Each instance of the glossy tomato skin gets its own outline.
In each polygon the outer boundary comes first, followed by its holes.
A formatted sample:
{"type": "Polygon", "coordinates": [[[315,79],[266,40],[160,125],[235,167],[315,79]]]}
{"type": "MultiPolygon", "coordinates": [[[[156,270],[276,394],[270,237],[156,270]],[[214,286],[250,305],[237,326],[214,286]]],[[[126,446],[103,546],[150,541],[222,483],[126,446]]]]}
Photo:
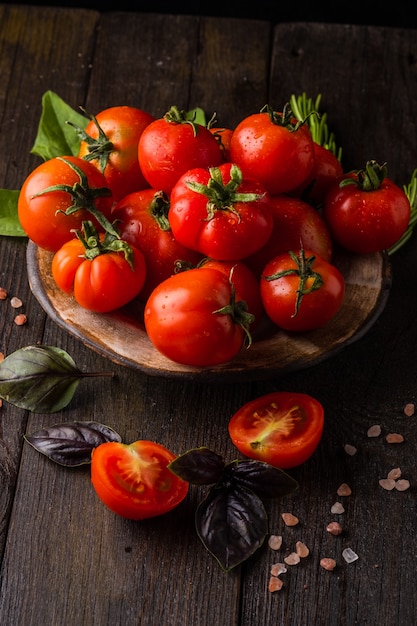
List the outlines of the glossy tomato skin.
{"type": "Polygon", "coordinates": [[[304,200],[316,208],[320,208],[323,206],[327,192],[334,184],[342,179],[344,173],[342,165],[338,158],[327,148],[314,142],[314,162],[313,169],[307,181],[304,182],[302,186],[294,192],[304,200]]]}
{"type": "MultiPolygon", "coordinates": [[[[341,273],[337,268],[309,250],[298,250],[292,253],[299,259],[301,254],[304,254],[306,259],[312,259],[311,270],[320,276],[322,283],[320,287],[303,295],[297,312],[297,296],[300,289],[300,277],[297,273],[298,265],[289,252],[273,258],[266,266],[262,274],[260,286],[262,301],[268,317],[279,327],[287,331],[304,332],[322,327],[330,321],[340,309],[344,301],[345,289],[345,282],[341,273]],[[270,280],[266,279],[282,272],[288,272],[290,269],[292,273],[270,280]]],[[[308,278],[305,287],[306,291],[312,288],[314,278],[308,278]]]]}
{"type": "MultiPolygon", "coordinates": [[[[185,246],[197,251],[208,257],[218,260],[239,260],[258,250],[268,239],[272,231],[273,223],[269,207],[269,196],[262,184],[250,179],[243,179],[236,191],[240,194],[255,194],[257,199],[251,201],[227,203],[227,209],[216,203],[211,203],[208,197],[204,194],[189,188],[189,183],[197,183],[207,187],[213,176],[208,169],[196,168],[184,173],[172,190],[169,219],[175,238],[185,246]]],[[[233,164],[225,163],[217,168],[223,184],[227,185],[231,179],[233,164]]]]}
{"type": "Polygon", "coordinates": [[[216,312],[221,308],[230,305],[232,290],[229,280],[224,273],[214,269],[201,267],[189,270],[174,275],[164,281],[154,289],[147,301],[144,313],[145,326],[149,339],[162,354],[173,361],[189,366],[206,367],[230,361],[240,351],[244,343],[245,333],[241,326],[235,323],[229,314],[216,312]]]}
{"type": "Polygon", "coordinates": [[[140,440],[130,444],[125,444],[118,442],[110,442],[101,444],[93,450],[91,465],[91,478],[93,486],[100,500],[114,513],[128,519],[135,520],[141,520],[161,515],[170,511],[182,502],[188,493],[188,483],[179,478],[170,471],[168,465],[177,457],[161,444],[150,441],[140,440]]]}
{"type": "Polygon", "coordinates": [[[219,144],[222,154],[222,158],[224,162],[231,162],[230,151],[231,138],[233,133],[233,130],[229,128],[217,127],[210,127],[209,130],[215,137],[219,144]]]}
{"type": "Polygon", "coordinates": [[[240,408],[232,417],[228,426],[229,434],[234,444],[242,454],[250,458],[263,461],[281,469],[289,469],[300,465],[308,460],[316,450],[320,442],[324,427],[324,409],[320,402],[311,396],[302,393],[278,391],[267,394],[249,402],[240,408]]]}
{"type": "Polygon", "coordinates": [[[260,276],[267,263],[275,257],[290,250],[298,249],[301,243],[304,248],[311,250],[329,262],[332,256],[333,244],[329,229],[326,223],[319,212],[310,205],[299,198],[284,195],[270,196],[270,210],[273,220],[273,230],[266,244],[254,254],[244,259],[245,262],[257,276],[260,276]]]}
{"type": "Polygon", "coordinates": [[[358,253],[372,253],[385,250],[397,242],[408,227],[410,215],[410,203],[404,191],[396,185],[389,178],[385,178],[378,189],[370,191],[365,191],[352,184],[341,186],[337,184],[333,185],[327,193],[324,205],[323,214],[334,240],[346,249],[358,253]]]}
{"type": "Polygon", "coordinates": [[[213,134],[205,127],[199,124],[179,123],[168,121],[164,118],[160,118],[151,123],[144,131],[139,142],[138,153],[139,163],[149,186],[169,194],[177,181],[189,169],[199,167],[205,168],[219,165],[223,160],[220,146],[213,134]]]}
{"type": "MultiPolygon", "coordinates": [[[[64,215],[65,211],[73,205],[73,197],[66,191],[51,191],[37,197],[35,195],[54,185],[67,185],[71,187],[80,182],[79,175],[69,166],[68,162],[73,164],[85,174],[90,189],[108,189],[107,181],[94,165],[78,157],[67,156],[60,158],[53,158],[42,163],[29,174],[22,186],[18,201],[18,216],[22,227],[30,239],[41,248],[54,252],[58,250],[64,243],[74,237],[74,230],[81,230],[83,220],[91,219],[98,228],[97,223],[86,210],[80,210],[70,215],[64,215]]],[[[110,191],[109,195],[97,198],[94,202],[95,208],[109,218],[113,201],[110,191]]]]}
{"type": "Polygon", "coordinates": [[[140,251],[133,247],[133,270],[122,252],[109,252],[101,254],[91,260],[84,257],[85,248],[78,238],[73,238],[62,246],[54,255],[52,262],[52,275],[58,287],[68,294],[72,294],[79,305],[86,309],[100,313],[108,312],[122,307],[138,295],[143,286],[146,275],[146,267],[144,257],[140,251]]]}
{"type": "MultiPolygon", "coordinates": [[[[139,140],[144,130],[155,118],[145,111],[134,107],[124,105],[111,107],[99,112],[95,117],[100,127],[106,136],[112,147],[103,173],[112,192],[114,200],[117,201],[129,193],[149,186],[139,166],[138,149],[139,140]]],[[[95,121],[91,120],[84,131],[94,140],[99,139],[99,130],[95,121]]],[[[81,141],[78,157],[84,158],[91,154],[87,141],[81,141]]],[[[100,163],[97,158],[90,162],[100,169],[100,163]]]]}
{"type": "Polygon", "coordinates": [[[310,131],[307,125],[300,126],[297,130],[291,131],[286,126],[278,125],[272,122],[267,112],[261,112],[249,116],[243,119],[236,127],[231,138],[230,149],[231,160],[239,166],[245,176],[255,179],[264,185],[269,194],[274,195],[290,192],[304,183],[311,174],[314,163],[314,146],[310,131]]]}
{"type": "Polygon", "coordinates": [[[155,215],[152,208],[156,198],[161,193],[153,189],[149,188],[127,195],[114,206],[112,212],[112,218],[117,220],[117,225],[121,238],[139,249],[144,255],[147,269],[145,282],[139,296],[142,301],[146,301],[153,289],[161,282],[174,273],[176,261],[183,261],[195,266],[201,259],[202,255],[185,247],[176,240],[170,228],[165,230],[155,215]]]}

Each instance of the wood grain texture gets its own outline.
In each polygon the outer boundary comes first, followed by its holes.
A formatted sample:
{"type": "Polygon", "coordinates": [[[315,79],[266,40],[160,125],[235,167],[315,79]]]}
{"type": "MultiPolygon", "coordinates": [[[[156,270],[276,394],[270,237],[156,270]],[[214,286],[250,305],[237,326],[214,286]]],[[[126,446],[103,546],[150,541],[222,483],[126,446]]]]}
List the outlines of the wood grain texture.
{"type": "MultiPolygon", "coordinates": [[[[0,238],[0,283],[12,294],[22,297],[29,324],[17,328],[8,300],[0,303],[0,350],[6,354],[23,345],[40,342],[66,348],[84,371],[113,371],[113,379],[84,379],[68,409],[55,415],[28,414],[4,403],[0,411],[0,551],[2,559],[0,586],[0,625],[5,626],[139,626],[249,626],[274,624],[328,626],[401,626],[415,622],[417,595],[411,570],[415,553],[415,418],[405,418],[403,404],[417,401],[417,298],[415,238],[392,259],[392,288],[383,313],[364,337],[332,358],[313,367],[267,380],[238,382],[183,380],[156,377],[115,364],[89,349],[48,318],[30,291],[26,269],[26,241],[0,238]],[[115,428],[127,443],[141,437],[159,441],[178,453],[205,444],[229,460],[238,456],[227,435],[228,420],[243,403],[264,393],[281,389],[308,392],[324,404],[326,419],[324,437],[314,457],[292,473],[301,486],[294,495],[267,504],[271,532],[283,535],[283,549],[277,554],[265,545],[246,563],[226,576],[200,543],[193,528],[193,510],[205,491],[194,487],[182,505],[167,516],[141,523],[128,522],[109,513],[94,496],[87,469],[69,470],[55,465],[23,443],[23,434],[60,421],[95,419],[115,428]],[[310,547],[309,557],[283,575],[284,589],[274,594],[268,592],[269,567],[293,551],[298,539],[310,547]],[[405,493],[383,491],[377,481],[398,465],[413,487],[405,493]],[[337,518],[345,530],[340,537],[329,536],[325,525],[337,518]],[[336,571],[326,573],[318,563],[323,555],[337,559],[336,571]],[[290,529],[282,525],[283,510],[299,516],[300,524],[290,529]],[[388,445],[384,436],[391,431],[404,434],[404,444],[388,445]],[[346,546],[356,551],[360,559],[348,565],[340,555],[346,546]],[[351,497],[337,497],[337,487],[346,481],[354,491],[351,497]],[[381,424],[382,436],[369,440],[366,430],[375,423],[381,424]],[[344,502],[345,514],[336,517],[330,510],[336,500],[344,502]],[[343,449],[346,443],[357,446],[358,453],[350,458],[343,449]]],[[[36,132],[42,93],[51,88],[75,108],[80,104],[93,111],[118,103],[133,104],[161,115],[172,104],[216,110],[222,124],[236,123],[242,114],[262,107],[268,99],[276,108],[293,93],[323,94],[323,107],[343,148],[346,167],[359,167],[368,157],[387,161],[393,178],[400,184],[407,182],[416,164],[414,104],[417,94],[417,36],[413,30],[321,24],[279,24],[274,28],[268,22],[132,13],[97,13],[92,11],[0,5],[0,181],[0,187],[18,188],[37,160],[30,152],[36,132]]]]}

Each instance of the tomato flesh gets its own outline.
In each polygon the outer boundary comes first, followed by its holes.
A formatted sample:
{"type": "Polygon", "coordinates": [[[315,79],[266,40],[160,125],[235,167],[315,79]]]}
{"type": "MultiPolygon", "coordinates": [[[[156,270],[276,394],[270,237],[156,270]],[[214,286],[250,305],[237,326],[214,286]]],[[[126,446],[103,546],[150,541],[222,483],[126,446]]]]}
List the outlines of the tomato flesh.
{"type": "Polygon", "coordinates": [[[145,440],[141,440],[130,444],[115,442],[104,443],[93,450],[91,468],[91,478],[93,486],[100,500],[113,512],[123,517],[134,520],[139,520],[161,515],[171,510],[181,502],[187,494],[189,485],[169,470],[168,464],[176,458],[174,454],[160,444],[145,440]]]}
{"type": "Polygon", "coordinates": [[[324,410],[320,402],[307,394],[286,392],[273,392],[249,402],[238,410],[231,419],[228,426],[229,434],[234,444],[242,454],[250,458],[261,460],[281,469],[291,468],[302,464],[310,457],[316,449],[321,439],[324,426],[324,410]]]}

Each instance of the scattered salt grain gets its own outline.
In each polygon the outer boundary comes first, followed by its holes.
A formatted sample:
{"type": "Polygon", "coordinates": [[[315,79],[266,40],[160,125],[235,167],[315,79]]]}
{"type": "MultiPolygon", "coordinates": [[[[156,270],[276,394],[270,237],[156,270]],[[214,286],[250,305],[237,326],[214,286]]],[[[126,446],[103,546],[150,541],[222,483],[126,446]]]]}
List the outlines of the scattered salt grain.
{"type": "Polygon", "coordinates": [[[15,317],[14,321],[16,325],[21,326],[27,323],[27,316],[24,314],[20,314],[15,317]]]}
{"type": "Polygon", "coordinates": [[[296,554],[301,558],[306,558],[309,554],[309,548],[302,542],[297,540],[296,545],[296,554]]]}
{"type": "Polygon", "coordinates": [[[379,479],[379,485],[384,489],[388,491],[390,491],[393,489],[394,489],[396,482],[394,479],[390,478],[379,479]]]}
{"type": "Polygon", "coordinates": [[[410,486],[410,484],[408,480],[404,479],[400,479],[395,482],[395,486],[396,490],[401,491],[406,491],[410,486]]]}
{"type": "Polygon", "coordinates": [[[278,550],[281,548],[282,542],[282,536],[278,535],[270,535],[268,542],[269,547],[273,550],[278,550]]]}
{"type": "Polygon", "coordinates": [[[287,572],[287,568],[286,568],[284,563],[274,563],[271,567],[270,572],[272,576],[278,576],[282,574],[287,572]]]}
{"type": "Polygon", "coordinates": [[[336,502],[332,505],[331,509],[331,513],[336,514],[340,514],[344,513],[345,510],[341,502],[336,502]]]}
{"type": "Polygon", "coordinates": [[[381,433],[381,426],[379,425],[373,425],[368,429],[367,434],[368,437],[378,437],[381,433]]]}
{"type": "Polygon", "coordinates": [[[336,565],[336,561],[334,559],[327,557],[325,557],[320,560],[320,566],[324,569],[328,571],[331,571],[335,569],[336,565]]]}
{"type": "Polygon", "coordinates": [[[391,433],[386,436],[386,441],[389,443],[401,443],[404,441],[404,437],[400,434],[396,433],[391,433]]]}
{"type": "Polygon", "coordinates": [[[288,565],[297,565],[300,561],[300,556],[295,552],[293,552],[288,555],[288,556],[284,558],[284,562],[288,565]]]}
{"type": "Polygon", "coordinates": [[[0,288],[0,300],[4,300],[6,299],[8,294],[6,289],[1,287],[0,288]]]}
{"type": "Polygon", "coordinates": [[[5,358],[5,357],[4,353],[0,352],[0,362],[2,362],[5,358]]]}
{"type": "Polygon", "coordinates": [[[399,479],[401,476],[401,469],[399,468],[395,468],[391,470],[390,471],[387,476],[387,478],[395,480],[399,479]]]}
{"type": "Polygon", "coordinates": [[[23,304],[21,299],[15,296],[11,298],[10,303],[11,307],[16,309],[21,307],[23,304]]]}
{"type": "Polygon", "coordinates": [[[404,414],[408,417],[410,417],[414,415],[415,409],[415,405],[412,403],[407,403],[404,408],[404,414]]]}
{"type": "Polygon", "coordinates": [[[327,525],[326,530],[331,534],[335,536],[336,536],[340,535],[343,531],[342,527],[338,522],[334,521],[332,521],[327,525]]]}
{"type": "Polygon", "coordinates": [[[345,452],[350,456],[354,456],[357,452],[357,448],[350,444],[345,444],[344,449],[345,452]]]}
{"type": "Polygon", "coordinates": [[[290,513],[282,513],[281,517],[286,525],[287,526],[294,526],[298,524],[299,523],[299,519],[297,517],[290,513]]]}
{"type": "Polygon", "coordinates": [[[351,563],[355,561],[359,558],[357,554],[350,548],[345,548],[342,553],[342,555],[344,559],[347,563],[351,563]]]}
{"type": "Polygon", "coordinates": [[[275,576],[271,576],[269,580],[269,583],[268,588],[271,593],[282,589],[284,583],[283,582],[279,577],[275,576]]]}
{"type": "Polygon", "coordinates": [[[342,483],[339,487],[337,491],[337,494],[340,496],[348,496],[352,494],[351,488],[346,483],[342,483]]]}

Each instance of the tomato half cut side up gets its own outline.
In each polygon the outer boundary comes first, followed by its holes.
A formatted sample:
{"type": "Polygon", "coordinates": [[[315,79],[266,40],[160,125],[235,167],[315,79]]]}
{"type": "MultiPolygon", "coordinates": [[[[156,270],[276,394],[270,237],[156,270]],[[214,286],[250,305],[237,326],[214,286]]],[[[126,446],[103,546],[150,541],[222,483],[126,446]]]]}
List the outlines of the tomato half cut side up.
{"type": "Polygon", "coordinates": [[[263,461],[281,469],[286,469],[298,466],[310,458],[320,442],[324,426],[324,409],[320,402],[307,394],[286,392],[272,392],[249,402],[240,408],[232,417],[228,426],[229,434],[234,444],[241,453],[250,458],[263,461]]]}
{"type": "Polygon", "coordinates": [[[187,495],[189,484],[174,474],[167,466],[177,456],[160,444],[145,440],[140,440],[129,444],[114,442],[103,443],[93,450],[91,466],[91,478],[93,486],[99,498],[111,511],[125,518],[133,520],[140,520],[164,514],[176,507],[187,495]]]}

